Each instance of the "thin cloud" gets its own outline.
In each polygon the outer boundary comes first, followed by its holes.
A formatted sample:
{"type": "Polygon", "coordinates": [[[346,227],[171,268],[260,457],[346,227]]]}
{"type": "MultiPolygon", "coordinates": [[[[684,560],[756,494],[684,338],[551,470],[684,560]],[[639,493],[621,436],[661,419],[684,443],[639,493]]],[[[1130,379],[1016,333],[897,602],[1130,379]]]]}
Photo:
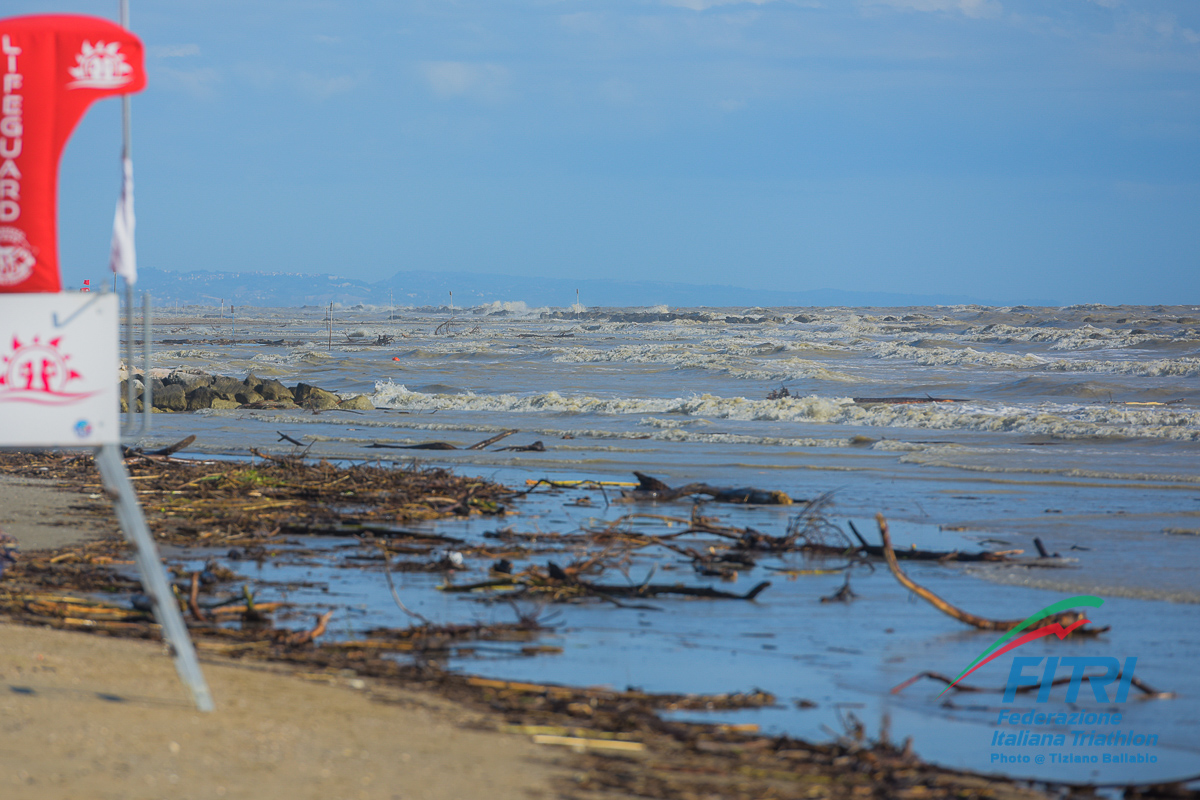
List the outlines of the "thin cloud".
{"type": "Polygon", "coordinates": [[[729,5],[741,4],[764,5],[768,3],[775,2],[775,0],[662,0],[666,5],[671,6],[685,8],[696,11],[703,11],[715,7],[729,5]]]}
{"type": "Polygon", "coordinates": [[[1141,33],[1149,32],[1157,35],[1164,40],[1178,39],[1188,44],[1200,44],[1200,33],[1190,28],[1182,26],[1172,14],[1133,14],[1129,16],[1128,29],[1141,33]]]}
{"type": "Polygon", "coordinates": [[[968,17],[977,18],[987,18],[999,16],[1003,10],[1001,4],[995,0],[865,0],[865,5],[888,6],[903,10],[922,12],[959,12],[968,17]]]}
{"type": "Polygon", "coordinates": [[[473,96],[491,100],[499,99],[503,94],[510,81],[508,69],[496,64],[453,61],[422,62],[420,69],[430,88],[435,94],[442,97],[473,96]]]}
{"type": "Polygon", "coordinates": [[[209,100],[215,97],[217,93],[217,87],[221,80],[219,73],[214,68],[202,68],[191,70],[180,70],[164,66],[160,66],[153,71],[153,77],[155,86],[184,93],[198,99],[209,100]]]}

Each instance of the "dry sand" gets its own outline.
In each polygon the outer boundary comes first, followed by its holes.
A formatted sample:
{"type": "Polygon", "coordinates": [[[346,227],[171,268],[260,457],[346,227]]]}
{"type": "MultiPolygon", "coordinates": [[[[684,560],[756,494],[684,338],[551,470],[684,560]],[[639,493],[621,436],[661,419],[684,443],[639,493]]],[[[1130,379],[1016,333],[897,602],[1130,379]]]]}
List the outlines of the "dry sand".
{"type": "Polygon", "coordinates": [[[288,798],[551,798],[549,753],[521,737],[465,728],[478,719],[445,700],[386,687],[372,687],[352,677],[316,675],[306,679],[266,668],[205,660],[204,668],[219,708],[209,715],[194,711],[161,644],[0,624],[0,798],[22,798],[288,798]]]}
{"type": "MultiPolygon", "coordinates": [[[[350,675],[294,675],[274,667],[205,659],[204,670],[218,705],[215,714],[195,712],[162,644],[0,624],[0,799],[246,798],[300,800],[304,798],[532,798],[553,796],[554,754],[522,737],[483,730],[496,724],[435,696],[366,683],[350,675]]],[[[0,478],[0,528],[17,537],[23,551],[64,545],[96,534],[109,522],[88,517],[86,505],[108,501],[57,490],[52,483],[0,478]]]]}

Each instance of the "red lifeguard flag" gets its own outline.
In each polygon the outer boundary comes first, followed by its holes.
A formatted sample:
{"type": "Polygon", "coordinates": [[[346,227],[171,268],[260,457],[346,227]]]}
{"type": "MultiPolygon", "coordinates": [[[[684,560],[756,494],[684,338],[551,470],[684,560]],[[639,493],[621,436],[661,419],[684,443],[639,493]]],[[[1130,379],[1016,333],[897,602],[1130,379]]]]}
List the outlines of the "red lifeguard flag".
{"type": "Polygon", "coordinates": [[[121,26],[100,18],[75,15],[38,15],[0,19],[0,292],[56,292],[61,290],[56,234],[57,171],[61,153],[73,129],[92,102],[110,96],[138,92],[146,86],[142,41],[121,26]]]}

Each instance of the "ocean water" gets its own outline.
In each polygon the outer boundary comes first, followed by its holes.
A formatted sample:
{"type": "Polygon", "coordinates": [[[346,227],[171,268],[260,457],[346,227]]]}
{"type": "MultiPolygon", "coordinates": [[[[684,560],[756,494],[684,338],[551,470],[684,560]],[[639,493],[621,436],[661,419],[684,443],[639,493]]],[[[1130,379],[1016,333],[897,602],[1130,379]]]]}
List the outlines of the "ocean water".
{"type": "MultiPolygon", "coordinates": [[[[497,677],[705,692],[765,689],[780,697],[781,708],[724,717],[813,738],[829,738],[853,714],[872,733],[887,721],[893,738],[912,736],[919,755],[950,766],[1026,777],[1102,784],[1180,778],[1200,772],[1200,307],[1017,307],[633,309],[533,309],[514,302],[469,309],[334,308],[331,336],[324,309],[238,309],[238,319],[196,307],[157,312],[152,366],[278,378],[372,398],[376,411],[215,411],[155,415],[146,445],[197,435],[193,453],[246,455],[249,447],[287,453],[276,431],[313,444],[311,456],[444,465],[521,486],[534,478],[630,480],[635,469],[676,485],[691,482],[782,491],[803,500],[831,493],[830,521],[875,537],[874,514],[889,518],[897,545],[947,549],[1033,549],[1034,536],[1063,557],[1052,567],[925,563],[906,566],[912,577],[960,607],[984,616],[1020,619],[1064,597],[1088,593],[1105,600],[1090,618],[1111,631],[1094,639],[1041,640],[1025,647],[1027,654],[1137,658],[1135,675],[1174,699],[1099,703],[1084,683],[1076,711],[1123,713],[1121,725],[1051,725],[1067,744],[1052,747],[992,745],[994,736],[1032,728],[996,724],[1001,709],[1067,710],[1062,687],[1044,704],[1027,695],[1005,705],[998,694],[951,694],[927,680],[894,695],[890,688],[926,669],[955,676],[997,637],[965,626],[910,596],[882,566],[854,570],[852,603],[820,603],[842,585],[843,575],[787,577],[770,569],[819,567],[797,555],[760,559],[730,590],[774,582],[754,603],[657,598],[654,611],[576,605],[560,610],[559,655],[531,659],[503,653],[451,666],[497,677]],[[511,428],[519,431],[488,450],[410,451],[369,447],[444,440],[461,448],[511,428]],[[1080,744],[1101,731],[1157,737],[1152,747],[1080,744]],[[542,441],[542,452],[502,452],[495,448],[542,441]],[[903,404],[870,401],[896,397],[954,400],[903,404]]],[[[634,512],[688,516],[692,503],[609,505],[614,489],[532,493],[509,518],[440,522],[433,529],[469,538],[497,531],[570,533],[634,512]]],[[[344,610],[345,636],[368,624],[403,625],[378,572],[310,566],[300,572],[330,585],[320,600],[344,610]]],[[[439,622],[503,618],[506,611],[435,591],[439,575],[397,576],[410,601],[439,622]]],[[[649,548],[633,559],[625,579],[732,587],[699,574],[677,553],[649,548]]],[[[704,514],[779,535],[799,507],[708,505],[704,514]]],[[[970,677],[977,685],[1003,687],[1012,659],[1004,656],[970,677]]]]}

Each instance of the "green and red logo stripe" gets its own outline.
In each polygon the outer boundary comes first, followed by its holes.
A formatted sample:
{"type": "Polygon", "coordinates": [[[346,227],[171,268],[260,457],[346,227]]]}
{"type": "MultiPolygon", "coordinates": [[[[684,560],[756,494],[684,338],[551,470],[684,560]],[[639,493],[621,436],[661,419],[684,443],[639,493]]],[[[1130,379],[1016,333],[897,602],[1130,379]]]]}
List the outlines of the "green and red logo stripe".
{"type": "Polygon", "coordinates": [[[1031,631],[1013,641],[1021,632],[1040,620],[1080,606],[1099,607],[1103,605],[1103,599],[1089,595],[1082,595],[1069,598],[1050,605],[1033,614],[1009,631],[986,649],[950,684],[939,695],[944,694],[973,672],[1001,655],[1027,643],[1051,634],[1063,639],[1076,628],[1090,621],[1084,618],[1064,627],[1056,621],[1031,631]]]}

